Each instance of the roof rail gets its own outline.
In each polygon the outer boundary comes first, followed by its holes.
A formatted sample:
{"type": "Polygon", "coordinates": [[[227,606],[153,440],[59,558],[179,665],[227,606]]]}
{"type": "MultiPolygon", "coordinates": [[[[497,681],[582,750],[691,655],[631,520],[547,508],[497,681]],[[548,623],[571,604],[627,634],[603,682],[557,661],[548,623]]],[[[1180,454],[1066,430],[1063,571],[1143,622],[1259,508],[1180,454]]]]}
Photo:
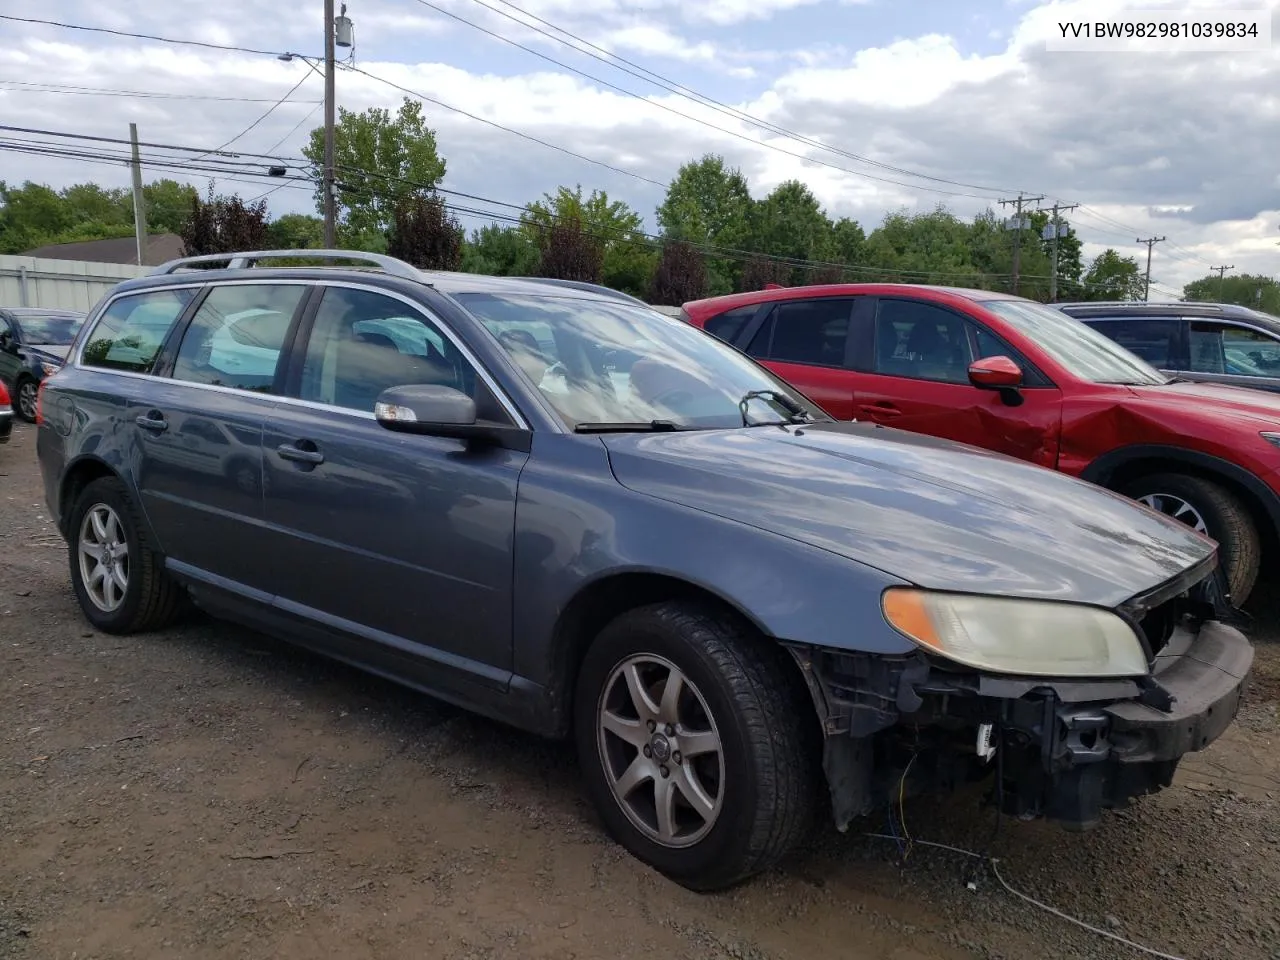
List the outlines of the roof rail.
{"type": "Polygon", "coordinates": [[[523,280],[593,292],[619,300],[643,306],[651,306],[644,301],[622,291],[607,286],[586,281],[579,281],[554,278],[526,277],[523,280]]]}
{"type": "Polygon", "coordinates": [[[389,274],[403,278],[421,281],[423,277],[422,273],[407,262],[389,256],[359,251],[332,249],[288,249],[214,254],[184,257],[171,260],[155,268],[150,275],[162,275],[175,273],[184,268],[196,268],[203,264],[225,264],[225,269],[241,269],[255,266],[259,260],[295,258],[334,260],[352,260],[376,265],[389,274]]]}

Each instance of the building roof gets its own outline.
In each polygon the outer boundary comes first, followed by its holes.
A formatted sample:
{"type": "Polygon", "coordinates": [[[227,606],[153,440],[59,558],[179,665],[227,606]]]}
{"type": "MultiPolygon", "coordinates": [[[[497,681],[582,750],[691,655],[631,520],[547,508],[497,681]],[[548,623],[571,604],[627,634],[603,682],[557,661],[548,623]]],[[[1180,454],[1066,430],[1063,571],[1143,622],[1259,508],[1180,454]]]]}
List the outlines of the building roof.
{"type": "MultiPolygon", "coordinates": [[[[32,257],[102,263],[136,264],[136,241],[133,236],[118,238],[48,245],[25,251],[23,255],[32,257]]],[[[184,255],[184,245],[181,237],[172,233],[149,234],[144,255],[144,265],[154,266],[184,255]]]]}

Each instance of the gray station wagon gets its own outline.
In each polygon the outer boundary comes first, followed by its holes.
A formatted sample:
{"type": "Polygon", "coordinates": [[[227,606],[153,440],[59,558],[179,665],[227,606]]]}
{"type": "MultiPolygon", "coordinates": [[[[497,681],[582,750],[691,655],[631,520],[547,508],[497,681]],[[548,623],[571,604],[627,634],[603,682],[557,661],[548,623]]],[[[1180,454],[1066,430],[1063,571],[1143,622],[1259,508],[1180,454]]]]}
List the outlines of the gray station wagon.
{"type": "Polygon", "coordinates": [[[575,737],[586,786],[609,832],[638,857],[692,889],[723,888],[781,860],[824,807],[839,829],[901,795],[985,777],[1001,810],[1085,828],[1135,796],[1167,786],[1182,755],[1207,746],[1232,723],[1254,652],[1232,625],[1213,541],[1128,499],[1067,476],[973,448],[871,424],[836,421],[754,361],[702,331],[607,288],[553,281],[422,272],[398,260],[343,251],[270,251],[177,261],[119,286],[92,311],[63,368],[43,383],[37,445],[49,504],[69,545],[70,578],[85,615],[100,630],[127,634],[168,624],[188,602],[543,736],[575,737]],[[279,257],[322,259],[328,266],[262,267],[279,257]]]}

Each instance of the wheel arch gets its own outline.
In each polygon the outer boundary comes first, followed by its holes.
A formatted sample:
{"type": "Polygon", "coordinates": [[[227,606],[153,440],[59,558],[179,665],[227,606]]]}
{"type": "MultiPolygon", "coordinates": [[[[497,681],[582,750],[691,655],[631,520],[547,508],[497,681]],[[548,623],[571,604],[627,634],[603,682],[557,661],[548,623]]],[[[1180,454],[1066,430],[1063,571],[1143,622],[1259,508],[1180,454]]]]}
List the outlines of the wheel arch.
{"type": "Polygon", "coordinates": [[[92,455],[85,455],[68,464],[59,483],[58,504],[59,526],[65,536],[70,536],[68,525],[71,507],[80,493],[91,483],[103,477],[112,477],[124,481],[118,470],[99,457],[92,455]]]}
{"type": "Polygon", "coordinates": [[[1280,497],[1253,473],[1227,460],[1197,451],[1166,445],[1135,445],[1114,450],[1095,459],[1080,475],[1082,479],[1114,490],[1143,475],[1162,472],[1181,473],[1217,482],[1241,498],[1257,524],[1268,548],[1280,543],[1280,497]]]}
{"type": "MultiPolygon", "coordinates": [[[[740,605],[711,588],[673,574],[643,570],[614,571],[584,584],[563,608],[553,627],[549,675],[554,681],[549,689],[552,736],[563,737],[570,733],[573,713],[573,696],[582,660],[591,642],[607,623],[630,610],[660,602],[679,601],[697,604],[713,609],[732,620],[745,632],[766,642],[778,641],[760,621],[740,605]]],[[[803,678],[796,664],[794,680],[804,689],[803,678]]]]}

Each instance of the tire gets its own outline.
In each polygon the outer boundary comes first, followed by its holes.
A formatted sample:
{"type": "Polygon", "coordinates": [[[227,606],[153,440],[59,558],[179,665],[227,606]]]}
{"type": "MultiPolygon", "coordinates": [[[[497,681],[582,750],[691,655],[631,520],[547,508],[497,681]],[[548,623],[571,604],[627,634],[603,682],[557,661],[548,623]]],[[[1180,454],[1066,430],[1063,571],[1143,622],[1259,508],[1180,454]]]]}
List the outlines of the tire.
{"type": "Polygon", "coordinates": [[[12,408],[15,416],[28,423],[35,423],[35,413],[38,391],[38,385],[34,379],[25,376],[17,379],[12,399],[12,408]],[[30,414],[24,406],[24,403],[29,403],[30,414]],[[24,398],[24,390],[29,395],[24,398]]]}
{"type": "Polygon", "coordinates": [[[89,483],[79,494],[70,511],[68,527],[68,555],[73,588],[85,616],[97,629],[109,634],[129,634],[159,629],[172,623],[183,609],[186,593],[165,572],[162,558],[148,544],[139,512],[122,482],[114,477],[103,477],[89,483]],[[108,577],[97,583],[92,576],[98,560],[90,558],[81,563],[81,543],[86,539],[120,543],[120,548],[111,548],[118,562],[123,555],[124,584],[121,590],[119,579],[108,577]],[[99,537],[94,531],[91,513],[108,529],[108,537],[99,537]],[[118,603],[103,606],[113,596],[118,596],[118,603]],[[108,522],[107,517],[115,517],[115,524],[108,522]],[[105,579],[112,579],[111,587],[106,585],[105,579]]]}
{"type": "Polygon", "coordinates": [[[799,684],[799,673],[783,651],[699,604],[668,602],[639,608],[619,616],[600,633],[586,654],[577,681],[574,714],[575,737],[588,792],[610,835],[639,859],[691,890],[708,891],[729,887],[780,862],[809,832],[820,791],[816,720],[799,684]],[[667,740],[665,724],[647,738],[640,728],[649,728],[626,681],[625,665],[634,665],[641,680],[652,683],[652,705],[662,706],[658,694],[665,690],[663,663],[675,668],[687,681],[674,736],[667,740]],[[662,821],[637,809],[644,804],[657,808],[655,794],[673,782],[677,799],[669,823],[681,822],[683,834],[660,836],[662,821]],[[623,800],[615,793],[614,780],[637,764],[647,764],[652,774],[623,800]],[[635,713],[635,726],[626,733],[646,743],[645,748],[601,728],[602,711],[607,709],[615,718],[635,713]],[[696,812],[688,798],[699,786],[716,807],[710,818],[696,812]],[[706,730],[718,736],[719,752],[687,757],[678,753],[682,743],[691,752],[707,745],[706,730]],[[659,776],[664,765],[671,777],[659,776]]]}
{"type": "MultiPolygon", "coordinates": [[[[1125,485],[1120,492],[1134,499],[1151,498],[1156,502],[1149,504],[1176,517],[1179,501],[1188,505],[1203,522],[1204,532],[1219,543],[1221,562],[1228,577],[1233,605],[1241,607],[1250,594],[1258,576],[1261,554],[1259,530],[1250,512],[1238,496],[1218,483],[1195,476],[1175,473],[1162,473],[1141,477],[1125,485]]],[[[1183,515],[1178,518],[1195,526],[1193,514],[1183,510],[1183,515]]]]}

